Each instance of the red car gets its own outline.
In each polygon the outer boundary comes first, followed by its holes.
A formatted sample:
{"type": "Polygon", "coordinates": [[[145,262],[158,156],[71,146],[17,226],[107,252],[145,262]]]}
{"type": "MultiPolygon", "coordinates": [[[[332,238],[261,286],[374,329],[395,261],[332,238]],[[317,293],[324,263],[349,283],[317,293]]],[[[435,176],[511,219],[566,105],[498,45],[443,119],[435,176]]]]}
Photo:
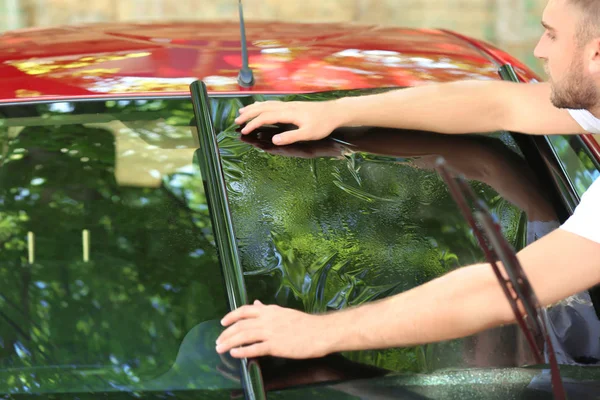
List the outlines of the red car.
{"type": "MultiPolygon", "coordinates": [[[[496,217],[507,240],[517,251],[556,227],[572,213],[584,191],[600,173],[600,144],[592,135],[540,137],[505,132],[452,136],[374,128],[347,128],[320,142],[273,148],[268,137],[285,126],[266,126],[253,136],[241,138],[234,120],[240,107],[264,99],[316,101],[438,82],[468,79],[538,81],[539,77],[510,55],[486,43],[446,31],[321,24],[247,23],[249,65],[254,72],[254,86],[240,86],[237,76],[243,63],[239,27],[237,23],[122,23],[21,30],[0,35],[0,351],[0,392],[7,397],[80,398],[230,398],[237,395],[253,398],[288,399],[305,398],[350,399],[546,398],[551,395],[546,368],[535,364],[517,327],[504,327],[465,339],[408,348],[338,354],[315,360],[295,361],[269,358],[239,362],[216,354],[213,343],[222,329],[217,321],[233,306],[253,298],[315,313],[343,308],[402,292],[457,267],[484,260],[484,255],[434,167],[439,155],[461,172],[496,217]],[[216,205],[205,192],[210,177],[203,176],[198,123],[202,112],[209,114],[217,140],[225,202],[216,205]],[[194,111],[189,84],[198,80],[205,82],[210,100],[194,111]],[[215,232],[216,221],[224,221],[236,240],[230,241],[215,232]]],[[[558,319],[569,319],[568,327],[582,328],[578,315],[600,315],[600,298],[594,289],[580,295],[590,301],[545,310],[560,363],[574,365],[563,370],[564,383],[571,392],[600,390],[592,351],[597,344],[582,344],[558,327],[558,319]]]]}

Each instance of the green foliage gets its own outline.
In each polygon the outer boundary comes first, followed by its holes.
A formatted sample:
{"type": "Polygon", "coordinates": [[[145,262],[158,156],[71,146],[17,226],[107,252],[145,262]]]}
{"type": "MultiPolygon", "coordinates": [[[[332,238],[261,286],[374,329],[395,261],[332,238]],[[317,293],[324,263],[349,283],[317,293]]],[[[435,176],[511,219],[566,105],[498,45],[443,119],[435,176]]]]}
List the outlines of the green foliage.
{"type": "Polygon", "coordinates": [[[559,160],[572,182],[574,183],[576,191],[581,197],[596,179],[600,176],[600,168],[585,148],[579,137],[570,135],[555,135],[548,138],[557,154],[559,160]]]}
{"type": "MultiPolygon", "coordinates": [[[[397,159],[355,151],[342,157],[301,158],[269,153],[268,144],[254,145],[241,141],[233,126],[219,134],[221,153],[228,185],[230,202],[250,298],[317,313],[359,305],[405,291],[442,275],[457,267],[483,261],[484,256],[475,238],[440,177],[433,171],[414,167],[409,159],[397,159]]],[[[345,355],[351,360],[395,371],[423,372],[446,367],[464,365],[463,345],[460,340],[445,343],[413,348],[351,353],[345,355]]],[[[510,242],[517,248],[522,248],[526,221],[522,211],[503,198],[492,187],[473,180],[472,187],[490,207],[510,242]]],[[[334,93],[303,96],[289,96],[285,100],[325,100],[334,97],[334,93]]]]}
{"type": "MultiPolygon", "coordinates": [[[[48,106],[29,107],[31,125],[22,129],[14,139],[4,138],[4,152],[0,172],[0,246],[0,362],[0,392],[48,392],[114,390],[119,387],[143,387],[171,369],[184,337],[191,329],[204,321],[220,319],[227,309],[218,259],[211,232],[210,218],[199,170],[190,154],[188,164],[162,176],[158,187],[123,185],[116,180],[117,147],[115,130],[107,123],[89,125],[66,118],[105,113],[112,120],[130,124],[129,128],[150,146],[193,147],[194,139],[188,127],[193,115],[189,101],[121,101],[78,104],[59,109],[48,106]],[[83,229],[90,231],[89,261],[83,258],[83,229]],[[30,263],[28,231],[34,234],[34,260],[30,263]],[[35,120],[56,119],[55,125],[36,126],[35,120]],[[171,128],[184,125],[187,136],[171,128]],[[146,119],[148,112],[158,119],[146,119]]],[[[153,162],[157,170],[177,160],[167,157],[153,162]]],[[[148,172],[140,170],[128,171],[143,178],[148,172]]],[[[202,386],[203,374],[196,374],[196,385],[202,386]]],[[[203,366],[213,370],[217,365],[203,366]]]]}

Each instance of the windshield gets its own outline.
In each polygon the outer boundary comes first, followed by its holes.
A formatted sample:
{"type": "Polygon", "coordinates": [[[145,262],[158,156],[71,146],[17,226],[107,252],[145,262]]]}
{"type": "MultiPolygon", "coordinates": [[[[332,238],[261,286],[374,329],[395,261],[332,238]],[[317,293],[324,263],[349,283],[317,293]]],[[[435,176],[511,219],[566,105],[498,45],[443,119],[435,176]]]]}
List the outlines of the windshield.
{"type": "Polygon", "coordinates": [[[235,361],[218,357],[213,345],[221,329],[218,321],[228,310],[200,169],[193,161],[198,139],[189,125],[194,116],[190,100],[107,101],[80,103],[62,103],[0,107],[0,377],[0,393],[132,391],[150,391],[240,388],[235,361]]]}

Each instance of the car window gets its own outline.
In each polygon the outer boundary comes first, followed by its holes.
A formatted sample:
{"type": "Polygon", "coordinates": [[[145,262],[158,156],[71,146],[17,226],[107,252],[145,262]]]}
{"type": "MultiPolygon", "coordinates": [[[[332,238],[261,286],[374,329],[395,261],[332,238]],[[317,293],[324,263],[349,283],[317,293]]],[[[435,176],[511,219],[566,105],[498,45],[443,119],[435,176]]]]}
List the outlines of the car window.
{"type": "Polygon", "coordinates": [[[193,162],[198,140],[189,126],[194,114],[190,100],[140,100],[61,103],[0,107],[0,372],[0,393],[67,392],[211,390],[240,388],[235,361],[217,356],[213,345],[221,330],[219,321],[228,309],[199,166],[193,162]]]}
{"type": "Polygon", "coordinates": [[[575,135],[558,135],[554,136],[548,136],[548,140],[565,174],[568,178],[575,192],[581,197],[591,185],[600,175],[600,166],[590,152],[587,146],[579,136],[575,135]]]}
{"type": "MultiPolygon", "coordinates": [[[[434,169],[437,158],[442,154],[454,169],[467,176],[476,192],[489,204],[510,243],[518,250],[529,241],[530,229],[541,221],[551,227],[559,226],[553,209],[510,135],[503,132],[486,135],[438,135],[431,133],[365,128],[337,130],[329,140],[278,147],[271,144],[270,137],[286,127],[264,127],[255,134],[240,138],[235,126],[217,124],[227,128],[217,131],[233,220],[244,270],[249,298],[315,313],[354,306],[403,292],[461,266],[484,261],[485,257],[443,182],[434,169]]],[[[377,371],[426,372],[441,368],[480,366],[518,365],[527,358],[527,352],[520,352],[522,338],[515,327],[506,327],[470,338],[417,347],[345,353],[326,361],[327,371],[336,370],[344,377],[367,375],[377,371]]],[[[263,364],[266,377],[269,365],[263,364]]]]}

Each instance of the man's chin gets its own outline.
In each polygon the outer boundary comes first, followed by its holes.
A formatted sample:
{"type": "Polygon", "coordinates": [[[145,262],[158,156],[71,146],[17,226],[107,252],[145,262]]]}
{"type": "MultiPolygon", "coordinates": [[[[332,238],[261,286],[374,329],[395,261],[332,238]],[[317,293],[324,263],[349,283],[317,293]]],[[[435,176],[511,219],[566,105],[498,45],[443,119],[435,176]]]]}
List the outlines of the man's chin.
{"type": "Polygon", "coordinates": [[[559,109],[569,109],[573,108],[569,101],[565,101],[565,96],[561,94],[561,92],[557,90],[555,86],[552,84],[551,88],[551,92],[550,99],[553,106],[559,109]]]}
{"type": "Polygon", "coordinates": [[[571,105],[567,104],[563,102],[557,101],[552,100],[552,104],[555,105],[553,106],[559,109],[576,109],[580,107],[575,107],[571,105]]]}
{"type": "Polygon", "coordinates": [[[555,107],[559,109],[565,109],[569,108],[562,102],[553,98],[551,98],[551,102],[553,105],[555,107]]]}
{"type": "Polygon", "coordinates": [[[553,106],[557,108],[562,109],[568,108],[569,107],[565,107],[565,102],[558,96],[557,96],[555,91],[553,87],[552,89],[550,99],[553,106]]]}

